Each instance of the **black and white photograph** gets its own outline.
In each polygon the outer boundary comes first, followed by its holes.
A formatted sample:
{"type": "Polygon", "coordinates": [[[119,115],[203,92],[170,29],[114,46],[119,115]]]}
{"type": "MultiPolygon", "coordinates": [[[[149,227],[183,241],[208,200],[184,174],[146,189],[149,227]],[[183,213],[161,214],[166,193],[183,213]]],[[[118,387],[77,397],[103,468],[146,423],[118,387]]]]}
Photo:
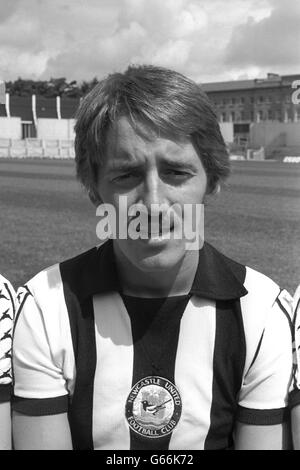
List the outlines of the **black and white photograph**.
{"type": "Polygon", "coordinates": [[[29,450],[100,450],[105,465],[195,465],[201,462],[200,450],[300,450],[300,0],[53,0],[0,0],[0,451],[29,450]]]}

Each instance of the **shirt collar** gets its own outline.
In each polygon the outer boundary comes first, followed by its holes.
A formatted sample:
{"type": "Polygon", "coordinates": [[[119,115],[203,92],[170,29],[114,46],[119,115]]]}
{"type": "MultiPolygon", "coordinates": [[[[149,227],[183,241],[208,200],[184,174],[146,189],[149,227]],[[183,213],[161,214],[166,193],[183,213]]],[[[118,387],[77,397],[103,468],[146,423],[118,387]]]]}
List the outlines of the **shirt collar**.
{"type": "MultiPolygon", "coordinates": [[[[199,252],[199,263],[190,293],[195,295],[213,300],[229,300],[239,298],[247,294],[244,284],[246,270],[245,266],[238,263],[225,256],[209,244],[205,242],[202,248],[199,252]]],[[[68,272],[72,271],[74,281],[72,290],[75,288],[80,300],[84,300],[89,297],[98,294],[119,290],[120,286],[116,266],[113,248],[113,242],[110,240],[99,247],[94,248],[86,253],[64,263],[75,262],[76,268],[69,265],[68,272]]]]}

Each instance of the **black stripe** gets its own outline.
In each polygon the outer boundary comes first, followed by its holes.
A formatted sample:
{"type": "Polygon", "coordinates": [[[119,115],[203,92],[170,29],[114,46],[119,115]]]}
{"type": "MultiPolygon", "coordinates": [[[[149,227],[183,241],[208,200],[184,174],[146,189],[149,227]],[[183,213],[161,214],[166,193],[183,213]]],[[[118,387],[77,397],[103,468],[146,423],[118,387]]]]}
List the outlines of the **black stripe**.
{"type": "Polygon", "coordinates": [[[252,361],[249,367],[248,371],[249,371],[255,362],[256,359],[259,353],[261,346],[265,331],[264,329],[263,331],[260,339],[255,353],[252,361]]]}
{"type": "MultiPolygon", "coordinates": [[[[289,324],[292,337],[293,337],[293,332],[294,328],[293,327],[293,323],[290,316],[288,312],[282,304],[278,296],[276,299],[276,302],[282,311],[285,315],[287,319],[289,324]]],[[[280,294],[282,292],[281,290],[280,294]]]]}
{"type": "Polygon", "coordinates": [[[7,402],[9,402],[11,398],[12,392],[12,384],[10,383],[8,384],[0,384],[0,403],[7,402]]]}
{"type": "Polygon", "coordinates": [[[81,304],[78,299],[77,293],[75,287],[77,280],[73,278],[77,271],[74,267],[72,260],[60,264],[60,268],[64,289],[65,300],[69,316],[76,368],[76,380],[74,392],[69,409],[69,420],[73,444],[73,448],[79,450],[90,450],[94,448],[93,439],[93,406],[94,380],[96,365],[96,346],[94,320],[93,301],[92,296],[81,304]]]}
{"type": "Polygon", "coordinates": [[[218,301],[216,304],[216,325],[214,349],[212,399],[210,415],[210,427],[203,447],[207,450],[227,449],[233,446],[233,440],[232,435],[235,419],[235,415],[237,407],[237,397],[241,387],[246,354],[246,344],[240,302],[241,301],[218,301]]]}
{"type": "MultiPolygon", "coordinates": [[[[145,299],[123,296],[123,300],[129,315],[131,322],[134,349],[132,387],[144,377],[156,375],[167,379],[174,384],[175,380],[175,365],[180,326],[180,321],[190,297],[186,296],[171,297],[167,299],[145,299]]],[[[153,439],[141,436],[130,429],[130,450],[167,450],[169,446],[171,434],[163,437],[153,439]]]]}
{"type": "Polygon", "coordinates": [[[256,409],[251,409],[239,406],[237,412],[236,420],[242,423],[252,425],[274,425],[281,424],[289,419],[289,408],[270,409],[266,410],[256,409]]]}
{"type": "Polygon", "coordinates": [[[41,416],[58,414],[62,413],[66,413],[68,409],[68,395],[44,399],[29,399],[16,396],[13,396],[12,403],[12,408],[16,411],[23,414],[31,416],[41,416]]]}

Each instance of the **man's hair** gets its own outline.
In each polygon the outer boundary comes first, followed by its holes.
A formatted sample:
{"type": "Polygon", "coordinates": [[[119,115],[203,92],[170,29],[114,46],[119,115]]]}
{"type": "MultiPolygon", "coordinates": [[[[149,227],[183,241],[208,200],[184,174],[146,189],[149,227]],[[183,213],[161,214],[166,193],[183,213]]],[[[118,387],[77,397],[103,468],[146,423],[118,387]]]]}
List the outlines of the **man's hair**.
{"type": "Polygon", "coordinates": [[[122,116],[127,116],[136,129],[144,128],[154,130],[160,134],[182,138],[190,138],[202,162],[207,174],[209,191],[215,191],[219,181],[229,176],[229,156],[214,112],[208,98],[199,85],[177,72],[160,67],[144,65],[142,66],[131,66],[123,73],[115,73],[100,81],[82,101],[77,112],[75,130],[75,156],[77,176],[87,190],[92,201],[96,203],[100,201],[97,191],[97,175],[106,150],[107,133],[111,125],[122,116]]]}

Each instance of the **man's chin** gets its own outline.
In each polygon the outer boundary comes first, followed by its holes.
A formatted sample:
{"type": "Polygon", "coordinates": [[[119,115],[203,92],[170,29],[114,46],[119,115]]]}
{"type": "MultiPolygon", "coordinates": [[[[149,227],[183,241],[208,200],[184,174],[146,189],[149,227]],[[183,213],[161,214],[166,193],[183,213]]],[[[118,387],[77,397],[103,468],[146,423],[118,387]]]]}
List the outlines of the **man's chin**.
{"type": "Polygon", "coordinates": [[[166,271],[176,266],[184,258],[185,252],[185,246],[181,243],[173,243],[169,241],[169,243],[161,245],[157,244],[130,243],[130,245],[126,246],[120,244],[119,247],[128,260],[130,262],[144,272],[166,271]]]}

